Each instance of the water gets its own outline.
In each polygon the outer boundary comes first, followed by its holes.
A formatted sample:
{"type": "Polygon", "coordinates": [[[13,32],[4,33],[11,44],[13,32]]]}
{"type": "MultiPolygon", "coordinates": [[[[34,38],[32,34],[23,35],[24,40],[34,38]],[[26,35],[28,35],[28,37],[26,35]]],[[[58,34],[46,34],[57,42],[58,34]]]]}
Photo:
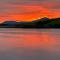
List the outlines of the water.
{"type": "Polygon", "coordinates": [[[15,29],[5,28],[0,28],[0,60],[60,60],[60,29],[17,29],[13,28],[15,29]]]}

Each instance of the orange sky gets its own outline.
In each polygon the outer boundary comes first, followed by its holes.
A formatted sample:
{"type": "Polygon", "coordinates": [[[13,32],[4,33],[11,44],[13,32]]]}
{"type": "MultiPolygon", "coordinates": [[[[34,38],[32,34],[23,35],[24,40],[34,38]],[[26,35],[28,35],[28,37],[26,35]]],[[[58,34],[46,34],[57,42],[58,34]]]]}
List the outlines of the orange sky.
{"type": "Polygon", "coordinates": [[[0,1],[0,21],[12,20],[21,21],[30,21],[35,20],[40,18],[45,17],[53,18],[60,17],[60,1],[58,0],[54,0],[56,1],[52,0],[54,1],[48,0],[42,0],[44,1],[38,0],[30,0],[32,1],[26,0],[21,0],[23,1],[19,0],[12,0],[14,1],[7,0],[4,0],[0,1]]]}

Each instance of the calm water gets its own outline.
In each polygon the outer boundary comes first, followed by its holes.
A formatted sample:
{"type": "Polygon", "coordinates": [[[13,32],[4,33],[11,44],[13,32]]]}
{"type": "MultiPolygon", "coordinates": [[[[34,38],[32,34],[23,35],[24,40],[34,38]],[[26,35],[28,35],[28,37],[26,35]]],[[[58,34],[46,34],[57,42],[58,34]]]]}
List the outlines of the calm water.
{"type": "Polygon", "coordinates": [[[60,29],[14,29],[0,28],[0,60],[60,60],[60,29]]]}

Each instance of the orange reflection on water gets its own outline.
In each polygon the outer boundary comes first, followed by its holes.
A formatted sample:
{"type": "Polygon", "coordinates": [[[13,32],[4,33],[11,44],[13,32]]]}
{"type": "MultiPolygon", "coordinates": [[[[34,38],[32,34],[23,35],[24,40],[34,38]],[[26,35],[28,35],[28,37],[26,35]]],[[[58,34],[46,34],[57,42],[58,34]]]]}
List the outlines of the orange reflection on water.
{"type": "MultiPolygon", "coordinates": [[[[48,35],[50,34],[46,34],[42,33],[44,34],[31,35],[22,35],[22,41],[20,42],[16,42],[18,46],[19,44],[19,47],[21,43],[23,45],[21,46],[27,47],[31,47],[35,48],[42,47],[46,46],[46,47],[50,46],[55,43],[55,37],[48,35]]],[[[20,39],[21,38],[17,39],[20,40],[20,39]]]]}
{"type": "MultiPolygon", "coordinates": [[[[3,50],[7,49],[6,50],[13,48],[17,48],[15,47],[20,48],[37,48],[35,49],[40,48],[45,48],[50,49],[48,48],[55,49],[57,46],[58,44],[58,46],[60,45],[59,36],[60,35],[55,35],[55,33],[47,32],[43,32],[33,31],[29,33],[28,31],[28,34],[26,30],[25,33],[21,31],[18,35],[18,32],[16,33],[17,32],[13,33],[10,32],[6,33],[0,33],[0,51],[2,49],[3,50]],[[21,34],[21,32],[22,32],[22,33],[21,34]]],[[[59,46],[58,48],[59,49],[60,49],[59,46]]]]}

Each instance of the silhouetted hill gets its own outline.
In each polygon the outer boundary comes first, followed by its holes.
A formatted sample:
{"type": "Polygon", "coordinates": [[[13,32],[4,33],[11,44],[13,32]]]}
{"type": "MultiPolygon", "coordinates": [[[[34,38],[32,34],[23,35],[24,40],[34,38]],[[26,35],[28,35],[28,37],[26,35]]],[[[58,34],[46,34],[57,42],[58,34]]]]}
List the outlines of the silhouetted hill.
{"type": "Polygon", "coordinates": [[[45,27],[49,28],[48,27],[52,28],[50,27],[55,28],[60,28],[60,18],[56,18],[52,19],[49,19],[52,21],[46,24],[45,23],[45,27]]]}
{"type": "Polygon", "coordinates": [[[46,17],[45,17],[40,19],[38,19],[31,22],[35,22],[46,21],[50,19],[46,17]]]}
{"type": "Polygon", "coordinates": [[[22,22],[10,21],[6,21],[0,24],[0,28],[1,27],[14,28],[60,28],[60,18],[54,18],[50,19],[45,17],[44,18],[38,19],[31,22],[22,22]]]}

